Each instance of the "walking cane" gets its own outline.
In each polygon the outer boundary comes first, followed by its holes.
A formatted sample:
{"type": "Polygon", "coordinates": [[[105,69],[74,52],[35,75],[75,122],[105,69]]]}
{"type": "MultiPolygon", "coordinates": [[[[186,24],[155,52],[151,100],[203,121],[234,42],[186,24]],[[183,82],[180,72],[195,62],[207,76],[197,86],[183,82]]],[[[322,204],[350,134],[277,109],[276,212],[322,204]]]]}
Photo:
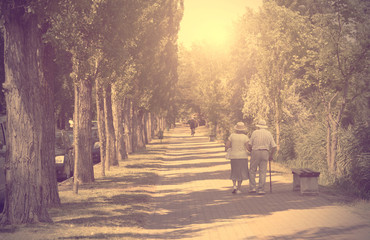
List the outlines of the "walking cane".
{"type": "Polygon", "coordinates": [[[271,175],[271,161],[269,158],[269,165],[270,179],[270,193],[272,193],[272,188],[271,175]]]}

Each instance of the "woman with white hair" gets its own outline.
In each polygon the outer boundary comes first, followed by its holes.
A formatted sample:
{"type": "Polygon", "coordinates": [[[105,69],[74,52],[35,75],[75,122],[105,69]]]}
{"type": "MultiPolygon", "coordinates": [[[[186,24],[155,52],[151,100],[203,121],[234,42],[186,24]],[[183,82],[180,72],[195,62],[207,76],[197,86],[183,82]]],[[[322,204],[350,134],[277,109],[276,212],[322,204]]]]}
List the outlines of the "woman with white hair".
{"type": "Polygon", "coordinates": [[[226,150],[228,150],[228,158],[230,159],[231,167],[231,171],[230,178],[233,183],[233,189],[232,193],[236,194],[241,192],[241,187],[243,180],[249,180],[248,165],[248,151],[247,153],[249,139],[246,133],[247,128],[245,126],[243,122],[238,122],[234,127],[235,132],[230,135],[226,144],[226,150]]]}

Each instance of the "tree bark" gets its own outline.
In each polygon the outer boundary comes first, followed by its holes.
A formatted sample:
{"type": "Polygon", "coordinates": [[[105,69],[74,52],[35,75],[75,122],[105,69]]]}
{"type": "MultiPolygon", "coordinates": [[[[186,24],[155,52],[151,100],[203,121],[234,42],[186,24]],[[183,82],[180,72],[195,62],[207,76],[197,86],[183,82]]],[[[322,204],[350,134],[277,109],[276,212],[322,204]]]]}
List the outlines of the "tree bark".
{"type": "Polygon", "coordinates": [[[44,152],[48,154],[45,162],[43,166],[46,172],[42,182],[44,186],[43,189],[44,199],[46,203],[50,206],[56,206],[60,205],[60,200],[59,196],[57,183],[56,179],[55,152],[55,125],[54,102],[54,90],[55,68],[55,64],[53,60],[55,55],[53,50],[50,44],[44,46],[45,51],[43,55],[44,57],[43,61],[45,81],[42,82],[41,90],[41,96],[44,107],[43,109],[45,113],[42,118],[42,126],[44,126],[45,132],[43,135],[43,144],[44,152]]]}
{"type": "Polygon", "coordinates": [[[132,148],[132,152],[137,152],[138,148],[138,142],[137,117],[137,113],[136,108],[134,103],[131,103],[131,109],[130,113],[131,119],[130,117],[131,129],[131,138],[132,148]]]}
{"type": "Polygon", "coordinates": [[[137,113],[137,127],[138,143],[137,145],[139,150],[145,149],[146,148],[145,139],[145,120],[144,118],[145,114],[144,110],[140,109],[137,113]]]}
{"type": "Polygon", "coordinates": [[[79,112],[79,108],[76,106],[79,106],[79,98],[80,100],[79,94],[79,90],[77,84],[75,84],[74,87],[74,110],[73,121],[74,119],[73,128],[73,133],[74,139],[73,143],[74,153],[74,165],[73,188],[73,192],[77,194],[78,193],[79,175],[78,163],[79,159],[78,160],[79,152],[79,147],[78,149],[79,141],[79,129],[76,124],[80,121],[78,119],[80,115],[79,112]]]}
{"type": "Polygon", "coordinates": [[[112,109],[111,92],[111,86],[109,85],[104,88],[104,109],[105,113],[106,145],[106,159],[105,163],[106,165],[106,170],[110,171],[110,166],[118,166],[118,163],[116,155],[116,140],[114,128],[113,123],[112,109]]]}
{"type": "Polygon", "coordinates": [[[145,144],[149,144],[147,143],[151,142],[152,138],[151,131],[151,114],[149,112],[145,112],[144,119],[145,126],[144,130],[145,136],[145,144]]]}
{"type": "Polygon", "coordinates": [[[327,104],[327,159],[328,169],[330,173],[334,176],[338,176],[337,173],[337,168],[336,159],[337,153],[338,137],[339,123],[341,116],[342,112],[342,108],[337,112],[337,116],[336,120],[333,116],[331,103],[337,96],[339,94],[335,93],[331,98],[327,104]]]}
{"type": "Polygon", "coordinates": [[[116,140],[116,146],[117,160],[118,162],[123,160],[127,158],[126,148],[125,143],[124,136],[123,115],[123,101],[118,95],[117,88],[114,83],[112,91],[112,103],[113,123],[115,132],[116,140]]]}
{"type": "Polygon", "coordinates": [[[327,117],[327,124],[326,141],[326,157],[327,165],[329,172],[332,172],[331,165],[331,147],[332,142],[331,141],[331,127],[329,117],[327,117]]]}
{"type": "Polygon", "coordinates": [[[151,113],[150,114],[151,128],[150,128],[152,139],[154,135],[155,136],[156,129],[157,127],[157,123],[155,114],[151,113]]]}
{"type": "Polygon", "coordinates": [[[276,105],[275,114],[275,123],[276,143],[277,147],[276,154],[278,155],[280,151],[280,116],[281,102],[280,104],[278,100],[275,100],[275,107],[276,105]]]}
{"type": "Polygon", "coordinates": [[[44,71],[45,71],[42,58],[44,53],[41,38],[41,33],[38,27],[37,16],[31,13],[26,13],[23,7],[16,6],[4,14],[5,25],[5,48],[4,63],[6,80],[3,86],[5,94],[7,107],[7,130],[6,179],[6,190],[5,213],[1,221],[12,224],[18,224],[38,222],[51,222],[46,206],[53,202],[59,202],[56,187],[54,152],[55,135],[54,130],[54,119],[49,111],[54,107],[50,94],[53,89],[50,80],[45,78],[44,71]]]}
{"type": "Polygon", "coordinates": [[[336,161],[338,136],[337,132],[338,132],[339,125],[332,119],[331,118],[331,113],[328,113],[327,130],[327,159],[328,169],[330,173],[334,176],[337,176],[337,166],[336,161]]]}
{"type": "Polygon", "coordinates": [[[338,129],[339,127],[335,122],[332,127],[331,138],[331,159],[330,164],[331,162],[330,169],[338,178],[338,174],[337,169],[338,171],[336,160],[337,153],[337,149],[338,143],[337,145],[338,139],[338,129]]]}
{"type": "Polygon", "coordinates": [[[98,127],[100,146],[100,153],[101,165],[102,165],[101,169],[101,173],[104,178],[105,174],[105,169],[106,149],[106,139],[105,128],[104,99],[104,95],[102,86],[99,79],[97,80],[96,81],[96,95],[97,115],[98,127]]]}
{"type": "Polygon", "coordinates": [[[90,80],[84,79],[80,79],[76,84],[75,88],[77,93],[75,96],[75,105],[74,128],[74,134],[75,138],[74,142],[75,156],[75,181],[78,181],[80,183],[89,183],[94,182],[94,177],[92,155],[91,151],[92,147],[91,124],[92,91],[92,84],[90,80]]]}
{"type": "Polygon", "coordinates": [[[145,148],[144,138],[143,127],[143,111],[136,109],[138,108],[134,105],[136,104],[132,104],[132,138],[133,148],[133,152],[136,152],[140,150],[145,148]]]}
{"type": "Polygon", "coordinates": [[[132,153],[132,130],[131,111],[131,103],[130,99],[126,98],[125,97],[124,104],[123,116],[124,122],[125,139],[126,145],[126,151],[128,154],[132,153]]]}

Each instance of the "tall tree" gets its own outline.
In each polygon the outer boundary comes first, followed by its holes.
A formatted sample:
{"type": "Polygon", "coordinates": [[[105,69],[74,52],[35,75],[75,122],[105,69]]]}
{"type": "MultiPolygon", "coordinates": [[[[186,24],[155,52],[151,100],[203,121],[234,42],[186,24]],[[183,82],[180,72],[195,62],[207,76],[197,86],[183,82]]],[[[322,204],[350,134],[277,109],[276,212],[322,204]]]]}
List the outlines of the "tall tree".
{"type": "Polygon", "coordinates": [[[325,108],[326,117],[327,135],[326,143],[327,149],[327,162],[329,171],[336,176],[340,175],[337,166],[337,159],[339,132],[344,114],[348,111],[348,106],[360,97],[369,92],[368,75],[367,67],[369,64],[369,13],[364,10],[369,7],[369,3],[362,1],[328,1],[325,5],[325,12],[316,14],[312,18],[314,26],[314,33],[315,41],[312,41],[312,50],[308,56],[311,61],[312,68],[308,68],[307,80],[309,86],[319,94],[321,102],[325,108]]]}
{"type": "Polygon", "coordinates": [[[59,12],[51,19],[52,27],[48,33],[49,39],[53,42],[55,46],[59,46],[71,54],[72,68],[71,76],[74,86],[74,112],[73,116],[74,124],[74,158],[75,164],[74,175],[75,185],[78,181],[82,183],[94,182],[93,164],[91,153],[91,144],[92,96],[92,88],[97,75],[97,69],[99,60],[101,56],[97,43],[97,27],[93,24],[96,19],[96,10],[98,6],[98,2],[87,0],[80,1],[64,0],[60,0],[58,6],[59,12]]]}
{"type": "Polygon", "coordinates": [[[111,85],[107,84],[103,91],[104,93],[104,106],[105,122],[106,144],[106,155],[105,164],[106,168],[109,172],[111,166],[119,165],[116,156],[116,136],[113,123],[112,101],[112,94],[111,85]]]}
{"type": "Polygon", "coordinates": [[[244,93],[251,80],[252,76],[257,72],[257,67],[256,48],[258,31],[259,31],[257,22],[258,22],[256,15],[252,9],[247,9],[244,15],[234,24],[233,35],[233,43],[231,49],[231,54],[230,67],[232,72],[232,76],[228,84],[228,85],[231,90],[230,108],[232,119],[236,121],[241,121],[249,117],[255,117],[253,116],[244,116],[243,111],[242,112],[244,103],[243,98],[244,93]]]}
{"type": "Polygon", "coordinates": [[[98,78],[95,83],[96,85],[95,91],[96,95],[95,99],[96,101],[98,129],[100,148],[100,156],[102,164],[101,173],[104,178],[105,174],[105,170],[106,150],[106,135],[105,124],[104,103],[104,94],[102,85],[101,80],[102,79],[98,78]]]}
{"type": "Polygon", "coordinates": [[[4,17],[5,35],[5,53],[4,57],[5,67],[5,82],[3,86],[5,92],[7,109],[7,128],[8,132],[6,162],[6,186],[7,192],[5,210],[2,221],[12,224],[28,223],[42,221],[51,221],[47,211],[47,205],[59,202],[55,172],[54,153],[55,134],[54,129],[53,80],[51,76],[51,72],[47,72],[49,58],[42,42],[42,35],[45,30],[39,17],[43,10],[47,10],[48,2],[29,1],[4,1],[1,6],[1,12],[4,17]]]}
{"type": "MultiPolygon", "coordinates": [[[[99,141],[104,141],[110,139],[117,139],[114,141],[107,141],[106,148],[113,149],[117,153],[112,160],[116,166],[120,160],[127,157],[126,148],[125,137],[122,126],[123,119],[122,106],[124,99],[129,97],[136,83],[136,77],[137,69],[133,63],[133,59],[136,54],[136,46],[138,41],[140,41],[144,26],[141,19],[155,1],[112,1],[109,0],[105,1],[101,1],[97,10],[99,21],[96,21],[96,26],[99,30],[99,43],[102,55],[102,61],[100,61],[98,74],[101,87],[112,89],[112,93],[105,96],[112,98],[104,101],[112,101],[112,114],[106,114],[105,123],[114,127],[112,131],[106,132],[106,138],[99,141]]],[[[125,128],[126,133],[129,130],[125,128]]]]}
{"type": "Polygon", "coordinates": [[[133,54],[133,59],[137,73],[131,84],[130,96],[134,121],[132,125],[133,129],[131,135],[133,151],[137,148],[145,147],[145,124],[144,117],[148,111],[159,114],[167,114],[174,96],[173,90],[177,80],[177,36],[182,15],[183,9],[183,0],[176,1],[170,0],[154,0],[149,2],[148,6],[146,10],[138,23],[140,30],[136,47],[131,51],[133,54]]]}
{"type": "Polygon", "coordinates": [[[195,56],[193,59],[193,52],[181,46],[180,45],[178,58],[179,64],[178,70],[179,80],[176,85],[176,89],[175,102],[177,106],[179,117],[184,119],[189,118],[190,114],[195,112],[200,113],[200,106],[202,102],[198,100],[199,94],[197,90],[199,82],[199,78],[198,74],[195,61],[195,56]]]}
{"type": "Polygon", "coordinates": [[[290,96],[294,95],[300,71],[302,67],[302,60],[306,53],[307,49],[307,36],[309,36],[310,30],[307,19],[292,11],[286,8],[277,6],[274,2],[264,4],[257,17],[257,21],[252,21],[258,25],[258,31],[250,32],[252,36],[252,43],[255,47],[254,56],[256,59],[256,72],[251,78],[244,99],[244,114],[259,118],[266,118],[271,119],[274,124],[276,133],[276,141],[279,149],[280,144],[281,124],[283,118],[283,114],[289,114],[290,106],[298,103],[289,101],[290,96]]]}

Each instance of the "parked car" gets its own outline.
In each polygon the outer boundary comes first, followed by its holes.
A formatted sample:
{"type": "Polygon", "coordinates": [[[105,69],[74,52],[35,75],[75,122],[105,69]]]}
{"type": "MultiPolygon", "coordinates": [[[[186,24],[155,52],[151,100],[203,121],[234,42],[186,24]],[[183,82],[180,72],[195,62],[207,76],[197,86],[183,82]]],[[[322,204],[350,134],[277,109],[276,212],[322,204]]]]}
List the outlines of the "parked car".
{"type": "MultiPolygon", "coordinates": [[[[96,164],[100,162],[101,161],[100,154],[100,144],[98,130],[98,122],[96,121],[92,121],[91,124],[92,141],[92,145],[91,150],[93,163],[96,164]]],[[[69,122],[70,124],[70,126],[73,130],[73,120],[70,120],[69,122]]],[[[73,131],[72,129],[71,136],[71,142],[73,142],[73,131]]]]}
{"type": "Polygon", "coordinates": [[[62,130],[60,131],[56,131],[55,144],[55,158],[56,174],[58,181],[67,179],[73,176],[74,168],[73,145],[72,147],[73,139],[73,133],[66,131],[62,130]]]}
{"type": "MultiPolygon", "coordinates": [[[[67,179],[72,176],[74,171],[73,142],[73,131],[58,130],[56,131],[55,156],[56,176],[58,181],[62,180],[67,179]]],[[[2,206],[5,198],[5,163],[6,141],[6,115],[2,115],[4,116],[0,116],[0,210],[2,206]]],[[[100,147],[97,128],[92,130],[92,155],[93,163],[100,163],[100,147]]]]}
{"type": "MultiPolygon", "coordinates": [[[[73,176],[74,168],[73,145],[73,131],[66,131],[62,130],[56,132],[56,139],[55,156],[56,172],[58,180],[62,180],[67,179],[73,176]]],[[[100,162],[100,145],[98,136],[98,132],[97,128],[92,128],[92,146],[91,151],[93,163],[95,164],[100,162]]]]}
{"type": "Polygon", "coordinates": [[[92,130],[92,159],[94,164],[99,163],[101,161],[100,154],[100,143],[99,138],[98,129],[97,127],[93,127],[92,130]]]}

